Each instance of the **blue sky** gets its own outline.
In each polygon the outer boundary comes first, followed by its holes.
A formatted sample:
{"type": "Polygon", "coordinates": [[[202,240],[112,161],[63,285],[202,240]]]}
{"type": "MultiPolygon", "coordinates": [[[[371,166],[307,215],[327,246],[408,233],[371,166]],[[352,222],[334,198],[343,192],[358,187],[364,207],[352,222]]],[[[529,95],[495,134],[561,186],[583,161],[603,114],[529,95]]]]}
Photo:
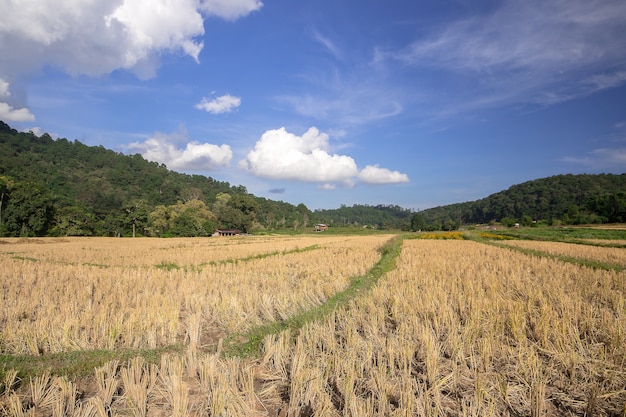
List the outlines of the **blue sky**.
{"type": "Polygon", "coordinates": [[[119,0],[103,2],[98,0],[0,0],[0,119],[17,129],[64,137],[126,153],[139,153],[176,171],[205,175],[245,187],[253,194],[315,208],[335,208],[342,204],[393,204],[418,209],[478,199],[521,182],[566,173],[626,173],[626,3],[622,0],[461,1],[357,0],[307,2],[288,0],[119,0]]]}

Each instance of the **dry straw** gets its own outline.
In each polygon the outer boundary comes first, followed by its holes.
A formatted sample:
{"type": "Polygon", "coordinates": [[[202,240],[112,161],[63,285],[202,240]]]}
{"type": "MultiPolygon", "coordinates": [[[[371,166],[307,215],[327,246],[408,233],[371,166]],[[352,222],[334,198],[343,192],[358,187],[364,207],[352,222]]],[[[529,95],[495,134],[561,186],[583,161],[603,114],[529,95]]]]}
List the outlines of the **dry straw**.
{"type": "MultiPolygon", "coordinates": [[[[325,291],[308,298],[294,289],[329,285],[328,292],[346,285],[341,276],[355,270],[366,270],[376,256],[377,239],[345,238],[341,240],[317,241],[324,248],[247,261],[250,278],[229,263],[215,264],[207,270],[143,268],[107,268],[104,273],[117,276],[110,289],[118,289],[117,297],[134,289],[119,322],[113,310],[107,310],[112,324],[118,327],[114,347],[129,342],[127,323],[133,311],[143,311],[151,325],[145,328],[136,323],[138,334],[153,331],[158,344],[172,335],[189,344],[185,354],[163,356],[158,367],[137,359],[122,365],[114,361],[95,371],[95,390],[79,393],[77,382],[44,374],[15,390],[15,376],[7,376],[0,402],[0,415],[33,415],[115,416],[208,415],[251,416],[304,415],[341,416],[387,415],[391,416],[624,415],[626,408],[626,273],[595,270],[547,258],[538,258],[470,241],[406,240],[395,270],[383,277],[372,291],[315,323],[306,324],[297,334],[291,331],[264,337],[262,357],[254,361],[201,353],[205,328],[218,322],[226,332],[228,323],[252,323],[289,314],[289,301],[301,308],[320,301],[325,291]],[[224,294],[229,280],[259,294],[256,299],[224,294]],[[342,261],[327,260],[310,269],[299,269],[299,263],[323,253],[330,253],[342,261]],[[178,303],[175,319],[154,330],[155,317],[169,317],[167,295],[178,303]],[[223,317],[228,312],[202,305],[208,299],[239,309],[241,316],[223,317]],[[154,308],[149,293],[164,305],[151,313],[143,308],[154,308]],[[341,282],[336,288],[316,268],[341,282]],[[279,278],[294,294],[284,293],[279,278]],[[188,279],[189,289],[175,289],[188,279]],[[341,269],[349,261],[360,264],[341,269]],[[277,270],[264,269],[263,261],[277,270]],[[311,287],[301,281],[317,283],[311,287]]],[[[108,281],[83,265],[65,266],[65,273],[86,280],[68,292],[92,296],[92,309],[110,302],[98,289],[108,281]]],[[[78,346],[90,338],[53,342],[50,330],[40,324],[31,328],[34,349],[78,346]]],[[[44,307],[32,313],[14,298],[15,311],[2,313],[20,323],[38,323],[44,307]]],[[[21,266],[39,274],[32,284],[65,276],[55,271],[37,270],[37,264],[22,260],[21,266]]],[[[110,323],[96,314],[83,331],[110,323]]],[[[23,293],[25,287],[6,285],[5,294],[23,293]]],[[[87,310],[90,305],[78,303],[74,308],[87,310]]],[[[40,303],[46,294],[36,293],[40,303]]]]}

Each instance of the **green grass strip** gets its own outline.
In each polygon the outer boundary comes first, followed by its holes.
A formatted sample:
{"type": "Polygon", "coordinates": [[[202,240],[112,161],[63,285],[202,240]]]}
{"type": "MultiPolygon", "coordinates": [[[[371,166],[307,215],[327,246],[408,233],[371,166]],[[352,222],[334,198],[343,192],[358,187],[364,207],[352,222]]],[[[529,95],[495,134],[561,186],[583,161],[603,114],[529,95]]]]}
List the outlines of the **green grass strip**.
{"type": "Polygon", "coordinates": [[[219,261],[212,261],[198,265],[201,267],[207,265],[213,266],[227,264],[236,264],[239,262],[246,262],[280,255],[284,255],[298,253],[303,253],[309,251],[316,250],[322,247],[316,244],[302,248],[298,248],[290,250],[277,251],[255,255],[247,256],[249,257],[228,259],[219,261]]]}
{"type": "Polygon", "coordinates": [[[525,240],[548,242],[549,241],[553,242],[566,243],[591,246],[613,248],[626,248],[626,244],[614,243],[593,242],[584,240],[580,238],[559,237],[541,236],[506,232],[501,234],[501,236],[506,236],[512,239],[525,240]]]}
{"type": "Polygon", "coordinates": [[[0,354],[0,381],[2,381],[6,372],[12,369],[18,372],[18,378],[23,380],[42,375],[46,370],[52,375],[63,375],[73,377],[82,377],[94,374],[94,368],[100,367],[114,359],[124,363],[137,356],[142,356],[148,363],[159,364],[161,355],[168,353],[182,352],[185,348],[181,344],[157,349],[136,349],[72,351],[38,356],[32,355],[16,355],[0,354]]]}
{"type": "Polygon", "coordinates": [[[624,271],[625,267],[619,264],[609,263],[592,260],[568,256],[551,254],[538,250],[518,247],[511,245],[502,244],[502,243],[494,241],[473,239],[477,241],[497,247],[513,250],[528,255],[553,259],[599,270],[613,270],[619,272],[624,271]]]}
{"type": "Polygon", "coordinates": [[[349,287],[329,298],[325,303],[294,315],[286,320],[274,322],[258,326],[243,334],[232,335],[223,341],[223,354],[228,357],[233,356],[249,357],[259,354],[262,341],[267,335],[276,334],[288,329],[292,330],[295,335],[299,329],[307,323],[318,320],[326,316],[340,306],[345,305],[351,300],[375,285],[382,275],[394,269],[396,265],[395,261],[401,250],[402,236],[395,236],[380,248],[381,258],[365,275],[352,278],[349,287]]]}

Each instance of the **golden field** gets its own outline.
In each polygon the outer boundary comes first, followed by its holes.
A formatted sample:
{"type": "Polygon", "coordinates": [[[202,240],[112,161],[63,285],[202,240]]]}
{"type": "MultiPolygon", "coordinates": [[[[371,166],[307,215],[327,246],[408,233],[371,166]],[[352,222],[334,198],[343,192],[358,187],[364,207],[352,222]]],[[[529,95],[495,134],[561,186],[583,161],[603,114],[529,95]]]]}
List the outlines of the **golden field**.
{"type": "Polygon", "coordinates": [[[240,331],[263,322],[281,319],[325,301],[327,297],[345,288],[351,277],[365,273],[379,258],[378,249],[389,236],[349,237],[313,237],[306,238],[276,238],[134,239],[93,238],[18,240],[0,245],[2,303],[0,307],[0,350],[7,353],[40,354],[82,349],[153,348],[180,343],[215,343],[219,335],[240,331]]]}
{"type": "MultiPolygon", "coordinates": [[[[94,371],[92,376],[75,380],[46,374],[21,383],[9,369],[0,377],[0,415],[149,416],[546,416],[617,416],[626,414],[626,273],[592,269],[549,258],[540,258],[477,242],[458,240],[404,240],[395,268],[383,275],[376,286],[318,321],[306,323],[300,330],[266,335],[260,356],[224,358],[220,353],[203,353],[203,337],[209,343],[208,331],[218,336],[284,317],[319,303],[349,285],[352,276],[365,274],[380,258],[379,247],[391,236],[353,237],[313,237],[294,238],[270,237],[222,241],[210,239],[103,241],[121,255],[135,249],[141,258],[126,257],[124,266],[115,266],[115,258],[100,260],[92,247],[85,255],[78,249],[88,241],[69,239],[79,261],[39,244],[37,254],[17,251],[23,243],[0,245],[3,264],[10,264],[14,274],[2,273],[2,300],[14,300],[10,307],[2,306],[2,353],[45,353],[49,351],[90,348],[85,332],[108,348],[161,345],[182,341],[186,346],[184,353],[163,355],[159,364],[149,364],[139,357],[127,363],[110,362],[94,371]],[[200,253],[223,241],[235,252],[219,259],[243,261],[214,263],[200,253]],[[107,315],[93,312],[98,305],[121,323],[121,337],[113,339],[100,329],[108,324],[107,315]],[[36,346],[19,346],[30,341],[25,330],[18,339],[19,323],[31,323],[30,332],[38,337],[36,346]],[[74,317],[87,317],[80,329],[64,328],[63,323],[74,323],[74,317]],[[180,249],[175,257],[155,256],[166,251],[168,243],[180,249]],[[34,312],[20,301],[34,293],[34,312]],[[46,331],[66,341],[52,343],[46,331]],[[170,308],[172,317],[162,322],[154,317],[166,316],[170,308]],[[273,256],[242,259],[281,251],[273,256]],[[61,316],[56,319],[43,319],[49,313],[61,316]],[[155,267],[175,263],[178,268],[155,267]],[[147,316],[133,322],[135,314],[147,316]],[[11,319],[17,324],[7,331],[11,319]]],[[[578,251],[590,249],[613,250],[580,245],[578,251]]]]}

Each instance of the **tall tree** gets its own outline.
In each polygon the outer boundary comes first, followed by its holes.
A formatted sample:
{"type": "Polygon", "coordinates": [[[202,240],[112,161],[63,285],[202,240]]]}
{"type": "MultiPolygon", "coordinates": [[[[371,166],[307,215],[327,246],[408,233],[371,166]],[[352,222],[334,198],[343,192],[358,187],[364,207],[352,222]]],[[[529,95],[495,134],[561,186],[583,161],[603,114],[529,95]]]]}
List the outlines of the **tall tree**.
{"type": "Polygon", "coordinates": [[[147,205],[145,201],[139,199],[135,199],[128,202],[123,205],[122,210],[125,214],[126,223],[131,224],[132,228],[132,238],[136,237],[136,232],[137,226],[141,225],[142,226],[146,224],[148,215],[147,210],[147,205]]]}
{"type": "Polygon", "coordinates": [[[5,212],[5,227],[9,235],[14,236],[43,236],[47,234],[52,223],[54,210],[54,200],[50,192],[43,186],[30,182],[21,182],[15,184],[11,192],[5,212]]]}
{"type": "Polygon", "coordinates": [[[12,188],[14,183],[12,179],[6,176],[0,176],[0,236],[1,238],[3,235],[3,233],[2,210],[6,199],[8,199],[9,194],[12,188]]]}

